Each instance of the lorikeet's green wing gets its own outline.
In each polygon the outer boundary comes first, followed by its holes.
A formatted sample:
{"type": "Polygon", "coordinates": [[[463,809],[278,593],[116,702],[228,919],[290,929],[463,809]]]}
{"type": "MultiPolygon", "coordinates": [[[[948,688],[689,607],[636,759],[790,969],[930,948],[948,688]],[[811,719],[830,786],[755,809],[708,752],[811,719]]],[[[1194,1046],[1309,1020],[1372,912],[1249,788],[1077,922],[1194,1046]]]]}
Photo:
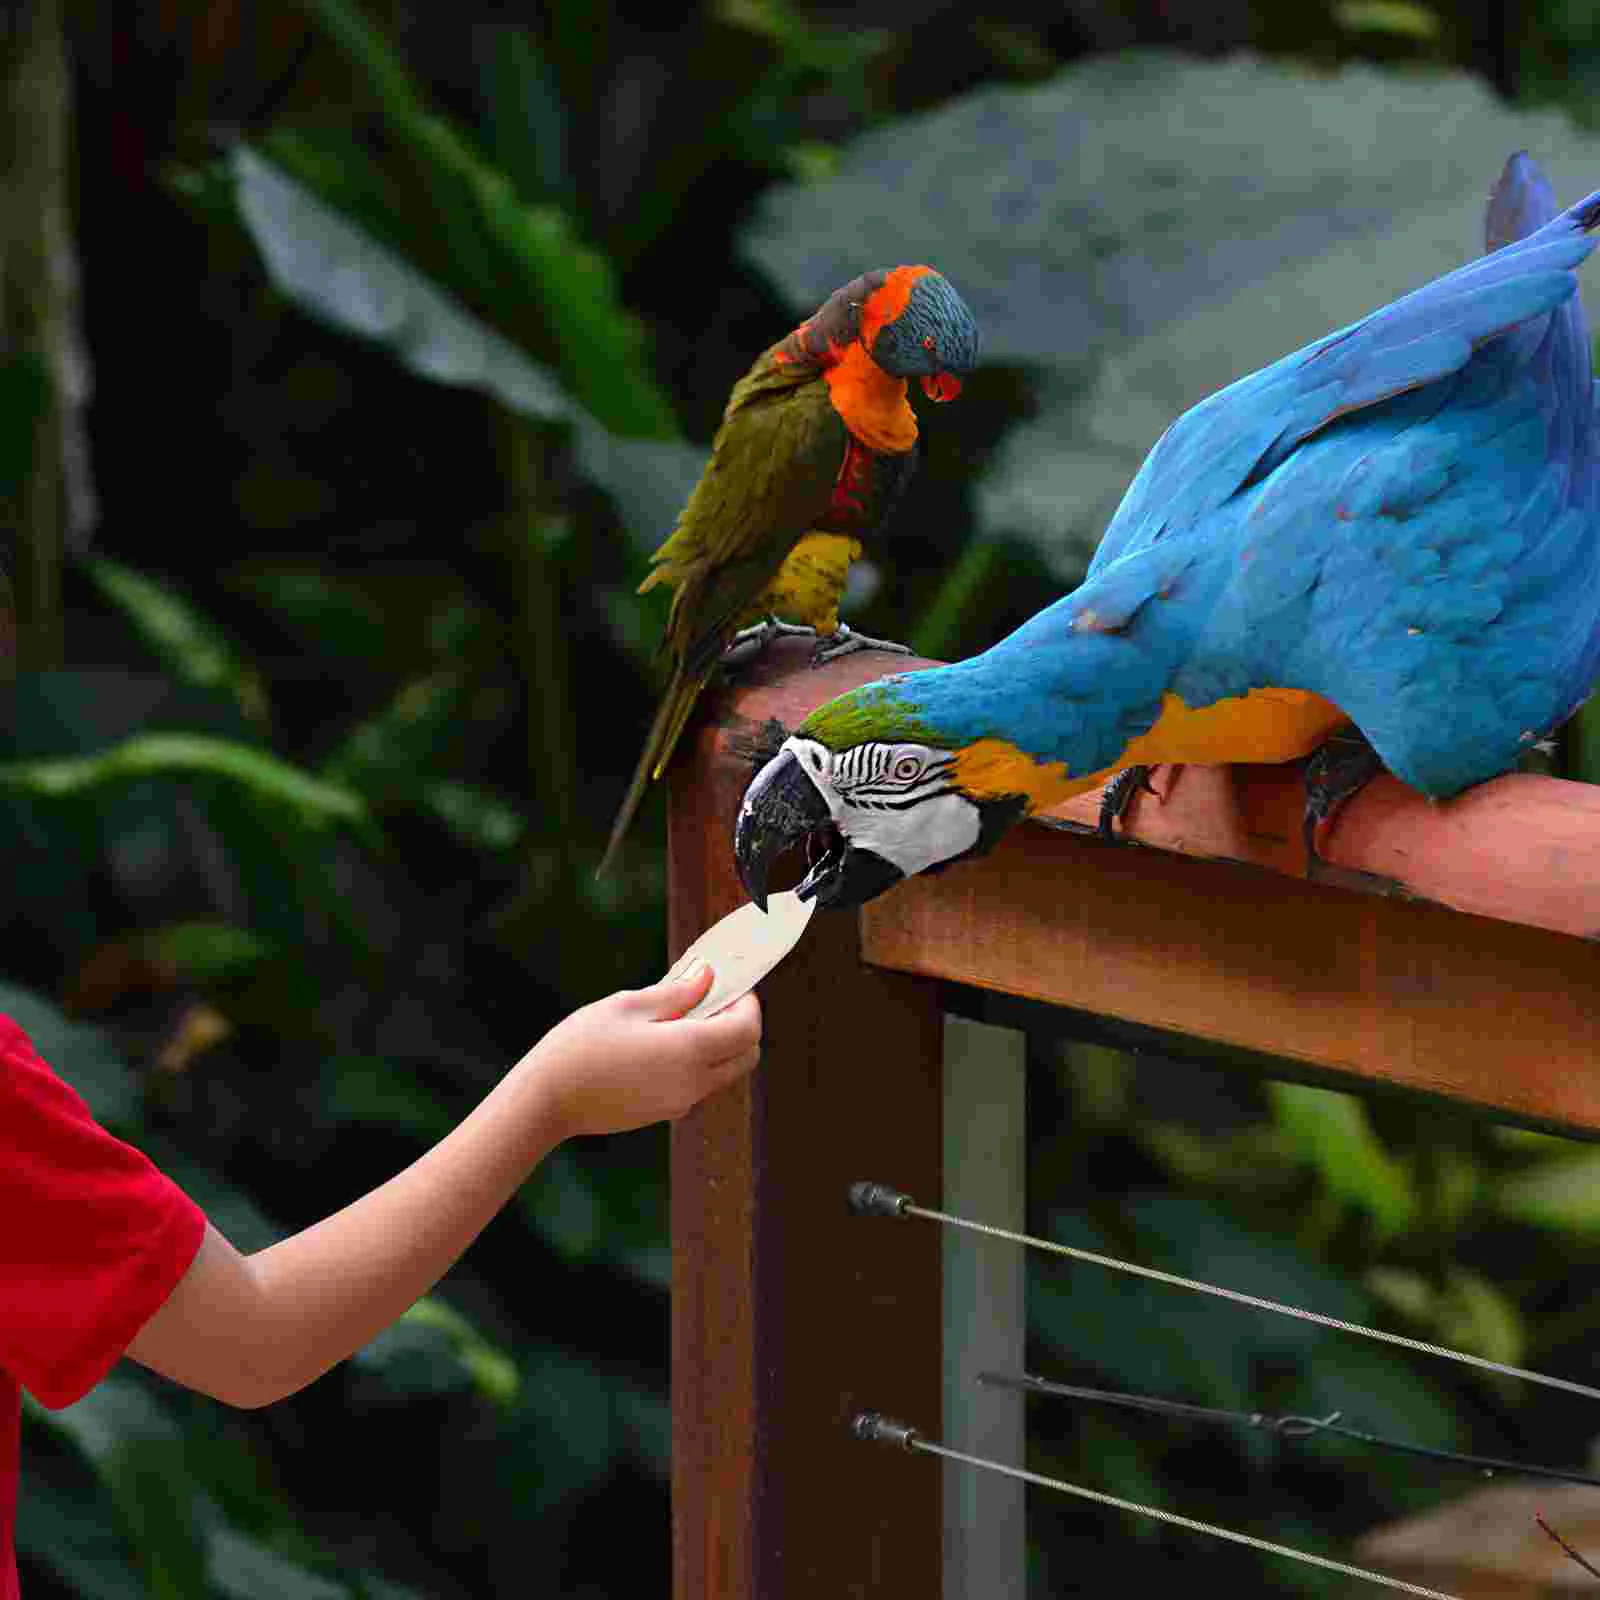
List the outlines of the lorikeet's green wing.
{"type": "Polygon", "coordinates": [[[714,444],[712,457],[670,536],[653,557],[655,569],[647,583],[670,582],[676,591],[664,643],[674,663],[700,675],[716,661],[732,628],[765,589],[795,544],[826,517],[850,437],[816,372],[776,366],[765,358],[734,390],[714,444]]]}
{"type": "Polygon", "coordinates": [[[649,783],[665,769],[702,687],[735,627],[768,587],[794,545],[826,517],[850,440],[815,366],[777,362],[770,351],[734,389],[714,443],[712,455],[673,532],[653,556],[654,569],[641,590],[666,581],[676,589],[663,645],[673,672],[612,831],[602,872],[626,831],[649,783]]]}

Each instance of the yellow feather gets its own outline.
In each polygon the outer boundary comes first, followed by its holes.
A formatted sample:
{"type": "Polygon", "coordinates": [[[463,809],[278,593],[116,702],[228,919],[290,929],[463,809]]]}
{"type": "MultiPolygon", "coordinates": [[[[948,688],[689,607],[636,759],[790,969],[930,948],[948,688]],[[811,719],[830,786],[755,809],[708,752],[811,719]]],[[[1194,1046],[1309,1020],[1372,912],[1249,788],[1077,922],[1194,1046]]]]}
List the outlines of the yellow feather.
{"type": "Polygon", "coordinates": [[[1130,766],[1168,764],[1282,763],[1310,753],[1347,717],[1330,701],[1305,691],[1267,687],[1192,710],[1174,693],[1164,695],[1162,714],[1148,731],[1132,740],[1115,763],[1094,772],[1074,775],[1060,762],[1039,762],[1006,740],[983,738],[957,752],[955,775],[961,790],[979,799],[1024,795],[1030,814],[1100,785],[1116,772],[1130,766]]]}

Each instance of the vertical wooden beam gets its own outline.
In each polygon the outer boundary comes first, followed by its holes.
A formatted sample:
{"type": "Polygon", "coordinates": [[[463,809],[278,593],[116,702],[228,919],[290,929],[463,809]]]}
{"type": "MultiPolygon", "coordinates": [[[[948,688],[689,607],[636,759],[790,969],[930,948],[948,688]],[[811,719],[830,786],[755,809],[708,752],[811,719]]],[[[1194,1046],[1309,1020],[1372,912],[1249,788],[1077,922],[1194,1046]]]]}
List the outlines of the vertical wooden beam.
{"type": "MultiPolygon", "coordinates": [[[[939,1592],[941,1476],[936,1462],[854,1441],[847,1424],[857,1410],[878,1409],[932,1430],[941,1416],[939,1231],[850,1214],[846,1196],[853,1180],[876,1179],[921,1195],[940,1193],[942,1016],[936,984],[863,966],[854,914],[821,914],[795,953],[762,986],[765,1047],[756,1076],[704,1105],[674,1128],[672,1144],[674,1600],[800,1600],[939,1592]]],[[[679,765],[672,794],[669,854],[672,955],[743,900],[732,866],[731,820],[750,769],[710,729],[679,765]]]]}
{"type": "MultiPolygon", "coordinates": [[[[943,1230],[945,1373],[943,1441],[966,1452],[1017,1465],[1026,1461],[1023,1396],[1015,1391],[978,1385],[976,1376],[985,1369],[1020,1374],[1026,1366],[1025,1252],[1013,1245],[950,1228],[943,1230]]],[[[1020,1031],[952,1016],[945,1018],[943,1210],[1020,1231],[1026,1227],[1026,1039],[1020,1031]]],[[[1027,1557],[1024,1488],[1017,1480],[948,1462],[944,1465],[944,1600],[1024,1600],[1027,1557]]]]}

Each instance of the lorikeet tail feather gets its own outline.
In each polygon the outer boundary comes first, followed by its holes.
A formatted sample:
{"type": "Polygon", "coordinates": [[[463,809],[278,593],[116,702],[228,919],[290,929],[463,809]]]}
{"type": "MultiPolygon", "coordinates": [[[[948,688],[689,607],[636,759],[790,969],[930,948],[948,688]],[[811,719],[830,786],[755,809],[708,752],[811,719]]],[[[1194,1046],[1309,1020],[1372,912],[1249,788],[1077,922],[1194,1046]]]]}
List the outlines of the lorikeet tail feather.
{"type": "Polygon", "coordinates": [[[603,875],[609,868],[651,782],[660,777],[670,760],[680,737],[709,674],[709,669],[698,673],[679,668],[675,672],[658,709],[627,793],[617,813],[597,875],[603,875]]]}

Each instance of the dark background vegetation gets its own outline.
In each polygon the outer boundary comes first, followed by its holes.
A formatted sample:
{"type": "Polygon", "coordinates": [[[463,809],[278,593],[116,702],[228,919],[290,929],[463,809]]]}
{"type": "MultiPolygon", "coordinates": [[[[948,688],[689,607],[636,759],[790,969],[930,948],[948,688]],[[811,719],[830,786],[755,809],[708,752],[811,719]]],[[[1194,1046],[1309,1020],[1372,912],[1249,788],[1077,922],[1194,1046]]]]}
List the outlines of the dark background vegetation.
{"type": "MultiPolygon", "coordinates": [[[[553,3],[540,8],[218,0],[205,6],[7,1],[0,13],[8,162],[0,263],[0,475],[19,611],[18,670],[0,712],[0,996],[107,1121],[151,1150],[245,1249],[325,1215],[418,1154],[557,1018],[664,966],[662,810],[647,806],[614,879],[591,875],[650,711],[661,604],[632,594],[736,377],[796,316],[738,247],[752,205],[775,184],[825,176],[852,137],[986,86],[1039,83],[1081,58],[1152,44],[1212,58],[1245,48],[1320,70],[1367,58],[1403,74],[1462,68],[1522,104],[1556,104],[1581,121],[1600,60],[1600,15],[1573,0],[1440,6],[1076,0],[1062,6],[553,3]]],[[[67,1414],[29,1413],[20,1541],[30,1598],[662,1594],[668,1578],[665,1139],[661,1129],[564,1149],[429,1301],[345,1368],[268,1412],[237,1416],[127,1370],[67,1414]]],[[[1033,1042],[1031,1194],[1039,1228],[1498,1356],[1582,1374],[1593,1366],[1599,1214],[1588,1156],[1550,1140],[1042,1037],[1033,1042]]],[[[1092,1278],[1043,1273],[1030,1299],[1038,1366],[1210,1404],[1329,1411],[1425,1442],[1579,1461],[1593,1429],[1580,1408],[1092,1278]]],[[[1470,1486],[1469,1477],[1347,1450],[1040,1408],[1034,1459],[1046,1469],[1319,1549],[1470,1486]]],[[[976,650],[1060,591],[1059,574],[1021,542],[972,565],[969,492],[995,443],[1034,403],[1024,382],[986,373],[928,431],[929,460],[856,621],[944,656],[976,650]]],[[[1054,1501],[1032,1508],[1039,1593],[1220,1579],[1285,1593],[1328,1580],[1054,1501]]]]}

